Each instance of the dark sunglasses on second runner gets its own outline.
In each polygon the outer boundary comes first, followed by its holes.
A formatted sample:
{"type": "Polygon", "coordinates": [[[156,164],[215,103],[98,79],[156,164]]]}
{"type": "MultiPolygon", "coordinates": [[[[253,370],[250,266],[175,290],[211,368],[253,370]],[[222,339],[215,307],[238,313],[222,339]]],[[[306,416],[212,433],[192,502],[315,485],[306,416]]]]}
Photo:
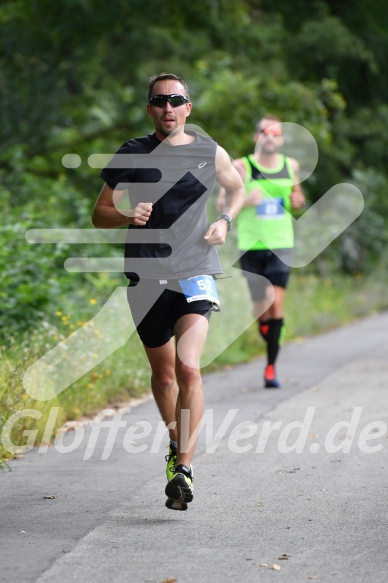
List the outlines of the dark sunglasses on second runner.
{"type": "Polygon", "coordinates": [[[180,94],[171,94],[169,95],[159,94],[155,95],[149,99],[149,104],[160,108],[164,107],[168,100],[169,104],[170,103],[173,108],[177,107],[189,102],[188,98],[180,94]]]}

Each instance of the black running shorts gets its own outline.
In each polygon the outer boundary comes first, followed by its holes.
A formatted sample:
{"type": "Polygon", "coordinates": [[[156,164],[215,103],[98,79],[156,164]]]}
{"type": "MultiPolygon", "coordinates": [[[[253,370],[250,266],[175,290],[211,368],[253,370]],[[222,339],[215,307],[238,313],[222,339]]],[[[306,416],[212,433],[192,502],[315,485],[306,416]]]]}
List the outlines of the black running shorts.
{"type": "Polygon", "coordinates": [[[135,285],[129,285],[127,292],[128,301],[136,328],[142,342],[147,348],[155,348],[163,345],[169,341],[174,334],[174,328],[178,319],[187,314],[200,314],[209,320],[213,306],[212,302],[205,300],[199,300],[188,303],[180,288],[177,280],[169,280],[167,284],[162,284],[157,280],[148,280],[142,279],[135,285]]]}
{"type": "Polygon", "coordinates": [[[265,298],[267,283],[262,281],[258,281],[254,278],[250,278],[249,275],[251,273],[265,277],[272,285],[286,288],[291,268],[289,265],[292,261],[293,249],[276,249],[276,255],[273,251],[267,250],[254,250],[246,251],[240,258],[240,265],[244,272],[249,288],[252,300],[255,301],[261,301],[265,298]]]}

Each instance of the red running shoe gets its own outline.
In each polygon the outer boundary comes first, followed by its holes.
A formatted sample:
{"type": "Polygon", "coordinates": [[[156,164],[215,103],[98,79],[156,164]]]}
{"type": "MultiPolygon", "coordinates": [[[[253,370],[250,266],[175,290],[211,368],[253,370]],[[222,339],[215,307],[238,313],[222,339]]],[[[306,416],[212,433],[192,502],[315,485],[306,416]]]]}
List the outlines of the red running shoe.
{"type": "Polygon", "coordinates": [[[276,375],[274,365],[268,365],[265,370],[264,378],[265,384],[265,388],[280,388],[280,384],[278,380],[276,379],[276,375]]]}

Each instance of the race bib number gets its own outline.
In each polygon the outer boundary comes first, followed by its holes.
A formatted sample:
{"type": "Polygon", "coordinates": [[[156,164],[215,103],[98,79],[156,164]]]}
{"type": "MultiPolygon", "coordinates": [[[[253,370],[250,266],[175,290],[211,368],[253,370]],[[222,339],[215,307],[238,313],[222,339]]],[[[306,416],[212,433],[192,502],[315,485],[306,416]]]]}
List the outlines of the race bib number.
{"type": "Polygon", "coordinates": [[[188,303],[198,300],[208,300],[219,306],[220,302],[214,278],[209,275],[201,275],[192,277],[179,280],[180,286],[188,303]]]}
{"type": "Polygon", "coordinates": [[[261,204],[256,206],[256,215],[260,218],[268,219],[279,218],[284,215],[284,198],[271,198],[269,199],[265,199],[261,204]]]}

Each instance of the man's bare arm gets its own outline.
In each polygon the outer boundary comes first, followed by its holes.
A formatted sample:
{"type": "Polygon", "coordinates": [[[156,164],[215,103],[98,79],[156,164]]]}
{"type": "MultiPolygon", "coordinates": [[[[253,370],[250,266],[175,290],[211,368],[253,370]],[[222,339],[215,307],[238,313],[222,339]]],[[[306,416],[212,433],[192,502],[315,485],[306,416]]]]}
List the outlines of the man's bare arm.
{"type": "Polygon", "coordinates": [[[294,159],[290,159],[291,164],[293,169],[295,179],[292,191],[290,198],[292,209],[296,210],[301,209],[305,202],[305,198],[300,184],[299,163],[294,159]]]}
{"type": "MultiPolygon", "coordinates": [[[[237,159],[232,162],[232,166],[236,169],[242,180],[244,182],[246,178],[246,172],[245,165],[242,159],[237,159]]],[[[216,209],[218,212],[222,212],[225,204],[226,194],[225,188],[221,186],[217,198],[216,205],[216,209]]]]}
{"type": "MultiPolygon", "coordinates": [[[[225,198],[224,203],[220,211],[224,214],[228,215],[232,218],[235,218],[243,205],[245,197],[245,192],[243,182],[239,173],[233,166],[229,157],[224,149],[218,146],[216,156],[216,173],[217,181],[225,191],[225,198]]],[[[224,244],[228,225],[225,220],[220,220],[212,224],[206,233],[205,238],[209,244],[214,245],[224,244]]]]}
{"type": "Polygon", "coordinates": [[[216,173],[217,181],[224,190],[225,192],[225,197],[223,206],[220,210],[233,218],[237,216],[244,203],[245,195],[245,191],[242,178],[240,172],[231,161],[226,151],[218,145],[216,159],[216,173]]]}
{"type": "Polygon", "coordinates": [[[151,215],[152,209],[152,203],[147,202],[138,204],[135,208],[128,211],[120,211],[115,207],[126,192],[125,190],[120,191],[114,190],[106,184],[102,188],[99,196],[93,211],[92,218],[93,225],[97,228],[117,228],[131,224],[139,226],[145,225],[151,215]]]}

